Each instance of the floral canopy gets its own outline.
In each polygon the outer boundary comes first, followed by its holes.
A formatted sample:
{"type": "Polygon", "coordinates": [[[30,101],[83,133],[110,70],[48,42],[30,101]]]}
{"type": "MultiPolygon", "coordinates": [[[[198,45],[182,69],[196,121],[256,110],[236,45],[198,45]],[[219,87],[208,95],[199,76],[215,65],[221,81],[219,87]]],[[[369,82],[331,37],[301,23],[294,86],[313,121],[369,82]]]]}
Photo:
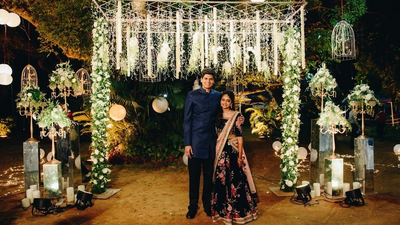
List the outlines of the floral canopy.
{"type": "Polygon", "coordinates": [[[227,68],[240,67],[243,73],[260,73],[270,79],[271,74],[278,76],[281,72],[282,62],[280,62],[281,53],[278,48],[282,42],[284,27],[288,24],[301,27],[301,49],[302,67],[305,68],[304,49],[304,11],[305,1],[266,1],[262,3],[243,1],[105,1],[100,4],[93,0],[95,13],[98,18],[103,18],[108,22],[109,46],[109,55],[114,67],[126,76],[143,81],[156,82],[168,79],[185,79],[189,75],[199,71],[205,67],[212,67],[221,71],[223,64],[227,68]]]}

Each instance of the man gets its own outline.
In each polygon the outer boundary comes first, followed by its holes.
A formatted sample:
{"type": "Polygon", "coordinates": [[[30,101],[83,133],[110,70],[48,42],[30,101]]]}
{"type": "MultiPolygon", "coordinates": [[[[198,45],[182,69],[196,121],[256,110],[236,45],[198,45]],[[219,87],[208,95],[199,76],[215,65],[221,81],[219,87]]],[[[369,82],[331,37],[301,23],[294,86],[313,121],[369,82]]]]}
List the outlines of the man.
{"type": "Polygon", "coordinates": [[[185,153],[188,157],[189,181],[189,200],[188,212],[185,217],[192,220],[196,215],[198,209],[199,191],[201,171],[203,169],[203,187],[202,200],[204,211],[208,216],[211,216],[211,196],[212,186],[213,166],[215,155],[216,137],[215,124],[216,115],[220,104],[220,93],[212,88],[215,82],[215,70],[208,68],[204,68],[201,73],[201,88],[188,93],[185,105],[184,120],[184,135],[185,153]]]}

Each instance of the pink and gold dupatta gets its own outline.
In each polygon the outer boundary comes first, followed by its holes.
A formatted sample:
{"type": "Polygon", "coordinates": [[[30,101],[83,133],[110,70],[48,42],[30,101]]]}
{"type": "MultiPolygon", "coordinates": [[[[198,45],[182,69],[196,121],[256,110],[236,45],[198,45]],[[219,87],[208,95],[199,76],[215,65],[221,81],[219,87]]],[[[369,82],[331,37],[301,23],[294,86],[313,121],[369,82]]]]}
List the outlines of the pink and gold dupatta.
{"type": "MultiPolygon", "coordinates": [[[[236,110],[229,120],[226,123],[222,131],[218,137],[216,147],[216,157],[214,163],[214,173],[213,178],[215,181],[215,172],[218,160],[223,150],[228,138],[230,132],[234,125],[235,125],[237,116],[240,114],[236,110]]],[[[243,160],[242,167],[243,172],[246,174],[247,179],[251,193],[254,194],[256,193],[256,189],[247,158],[243,147],[242,160],[243,160]]],[[[238,142],[237,138],[233,138],[228,141],[228,144],[232,146],[234,150],[238,151],[238,142]]]]}

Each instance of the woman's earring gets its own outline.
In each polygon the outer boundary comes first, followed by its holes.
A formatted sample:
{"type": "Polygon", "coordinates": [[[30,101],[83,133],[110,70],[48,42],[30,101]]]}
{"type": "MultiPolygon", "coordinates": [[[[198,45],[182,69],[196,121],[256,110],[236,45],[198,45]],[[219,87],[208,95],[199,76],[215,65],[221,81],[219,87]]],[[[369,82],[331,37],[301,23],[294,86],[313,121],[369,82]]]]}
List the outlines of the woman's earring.
{"type": "Polygon", "coordinates": [[[229,108],[232,109],[233,107],[231,104],[229,108]]]}

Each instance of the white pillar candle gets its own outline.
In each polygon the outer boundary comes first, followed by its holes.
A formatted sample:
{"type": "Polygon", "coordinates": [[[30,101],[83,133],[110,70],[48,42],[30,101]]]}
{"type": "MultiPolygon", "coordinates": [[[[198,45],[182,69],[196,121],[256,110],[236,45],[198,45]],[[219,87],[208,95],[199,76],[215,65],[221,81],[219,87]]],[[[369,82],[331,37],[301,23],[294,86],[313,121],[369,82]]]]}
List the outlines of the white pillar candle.
{"type": "Polygon", "coordinates": [[[30,199],[29,198],[26,198],[22,199],[22,207],[24,208],[28,208],[30,205],[30,199]]]}
{"type": "Polygon", "coordinates": [[[331,182],[327,182],[327,194],[332,195],[332,183],[331,182]]]}
{"type": "Polygon", "coordinates": [[[324,179],[324,174],[320,174],[319,181],[319,182],[321,185],[322,186],[325,184],[324,179]]]}
{"type": "Polygon", "coordinates": [[[313,188],[315,192],[315,196],[320,196],[320,183],[313,183],[313,188]]]}
{"type": "Polygon", "coordinates": [[[309,183],[309,181],[302,181],[302,185],[310,184],[309,183]]]}
{"type": "Polygon", "coordinates": [[[31,189],[27,189],[26,192],[26,199],[27,197],[30,201],[30,203],[33,203],[33,190],[31,189]]]}
{"type": "Polygon", "coordinates": [[[358,182],[353,182],[353,189],[361,188],[360,187],[360,183],[358,182]]]}
{"type": "Polygon", "coordinates": [[[311,190],[310,194],[311,196],[311,198],[315,198],[316,197],[316,193],[315,190],[311,190]]]}
{"type": "Polygon", "coordinates": [[[350,190],[350,183],[343,183],[343,196],[345,196],[345,193],[350,190]]]}
{"type": "Polygon", "coordinates": [[[30,189],[34,190],[38,190],[37,185],[30,185],[30,189]]]}
{"type": "Polygon", "coordinates": [[[74,200],[74,188],[72,187],[68,187],[67,190],[67,202],[73,202],[74,200]]]}
{"type": "Polygon", "coordinates": [[[34,190],[33,193],[33,198],[41,198],[41,195],[39,190],[34,190]]]}
{"type": "Polygon", "coordinates": [[[79,191],[85,191],[85,186],[83,185],[79,185],[77,189],[79,191]]]}

